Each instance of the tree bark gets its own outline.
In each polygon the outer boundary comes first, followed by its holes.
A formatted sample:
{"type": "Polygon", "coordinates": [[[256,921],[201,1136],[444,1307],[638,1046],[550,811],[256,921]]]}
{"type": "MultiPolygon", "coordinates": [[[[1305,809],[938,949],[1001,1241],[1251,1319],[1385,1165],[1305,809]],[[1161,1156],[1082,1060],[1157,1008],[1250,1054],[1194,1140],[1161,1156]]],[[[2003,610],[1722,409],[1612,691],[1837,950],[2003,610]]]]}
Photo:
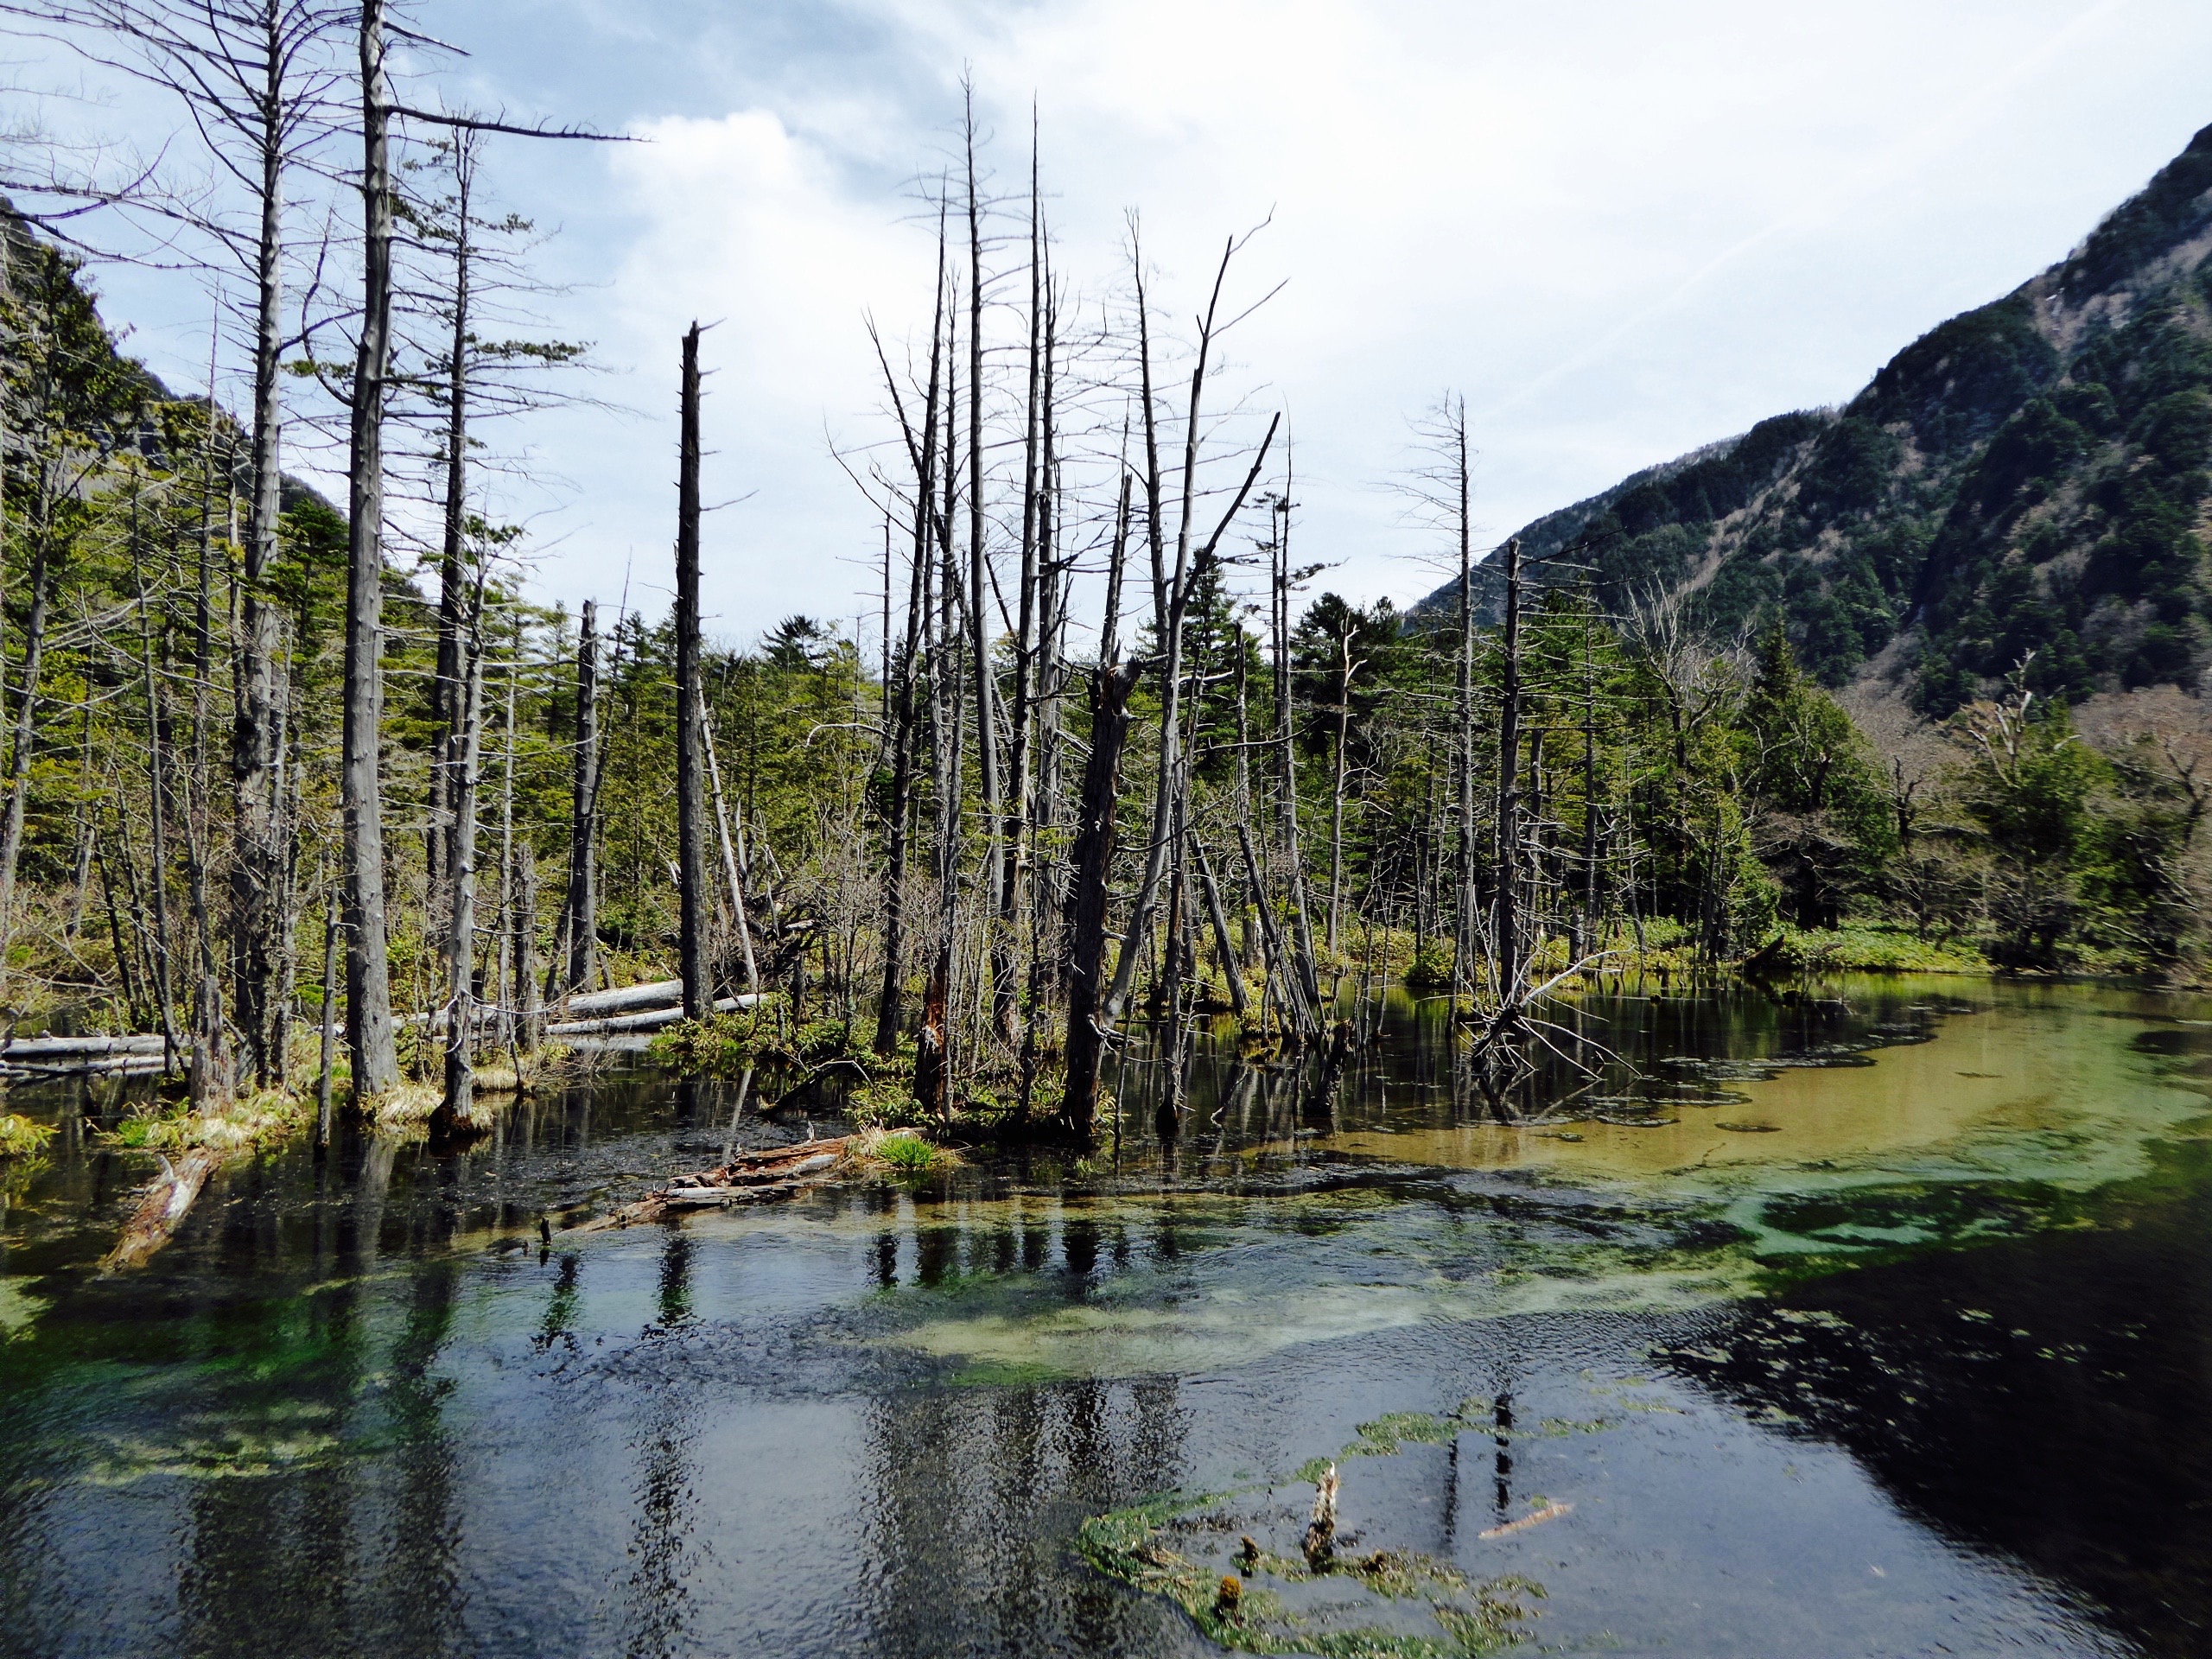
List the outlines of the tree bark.
{"type": "Polygon", "coordinates": [[[399,1077],[390,993],[385,863],[379,770],[382,712],[382,426],[391,340],[392,207],[388,138],[391,99],[385,63],[385,0],[363,0],[359,36],[364,144],[365,291],[352,398],[349,465],[348,585],[345,667],[342,798],[345,824],[346,894],[347,1019],[355,1098],[366,1103],[391,1091],[399,1077]]]}
{"type": "Polygon", "coordinates": [[[450,782],[453,819],[448,846],[448,924],[445,950],[447,975],[446,1029],[442,1101],[432,1122],[433,1136],[454,1135],[467,1124],[473,1111],[473,1065],[477,1003],[474,990],[476,898],[477,796],[480,761],[483,658],[480,583],[473,603],[467,637],[460,643],[466,658],[461,699],[447,743],[447,773],[450,782]]]}
{"type": "Polygon", "coordinates": [[[477,134],[462,129],[453,137],[455,199],[453,312],[447,370],[447,423],[443,436],[444,483],[435,666],[431,689],[431,734],[435,760],[430,768],[426,846],[430,891],[427,908],[432,918],[437,914],[440,889],[451,862],[443,841],[451,826],[453,784],[445,741],[458,716],[462,674],[461,635],[467,591],[463,561],[466,490],[467,419],[467,370],[472,252],[470,213],[477,134]]]}
{"type": "Polygon", "coordinates": [[[233,1014],[245,1049],[242,1059],[264,1087],[279,1080],[283,1070],[282,1004],[270,992],[283,953],[284,849],[279,826],[276,659],[281,613],[265,588],[276,555],[281,499],[282,213],[287,98],[283,83],[284,47],[281,11],[273,2],[263,7],[264,79],[255,114],[259,180],[259,224],[255,251],[256,295],[253,408],[248,520],[243,550],[232,771],[236,845],[230,883],[233,1014]]]}
{"type": "Polygon", "coordinates": [[[556,963],[555,972],[566,971],[565,993],[588,991],[596,967],[595,841],[600,735],[597,707],[596,602],[587,600],[582,606],[576,672],[576,720],[569,861],[562,929],[566,953],[565,963],[556,963]]]}
{"type": "MultiPolygon", "coordinates": [[[[1095,1137],[1101,1062],[1106,1033],[1102,1022],[1109,892],[1109,882],[1115,844],[1119,760],[1128,731],[1128,700],[1143,665],[1134,662],[1120,666],[1103,665],[1094,673],[1090,689],[1090,747],[1084,768],[1072,859],[1065,1089],[1063,1109],[1064,1124],[1071,1135],[1086,1141],[1095,1137]]],[[[1125,958],[1134,947],[1124,940],[1125,958]]]]}
{"type": "Polygon", "coordinates": [[[676,563],[677,775],[680,884],[680,964],[686,1018],[703,1020],[711,1014],[714,998],[707,950],[709,880],[704,836],[702,696],[700,681],[699,537],[700,503],[699,326],[695,322],[683,338],[681,374],[679,497],[676,563]]]}
{"type": "Polygon", "coordinates": [[[1497,782],[1497,946],[1500,1004],[1509,1005],[1517,1001],[1520,970],[1521,922],[1517,908],[1520,852],[1518,836],[1519,794],[1520,639],[1520,543],[1511,537],[1502,550],[1505,589],[1503,671],[1497,782]]]}

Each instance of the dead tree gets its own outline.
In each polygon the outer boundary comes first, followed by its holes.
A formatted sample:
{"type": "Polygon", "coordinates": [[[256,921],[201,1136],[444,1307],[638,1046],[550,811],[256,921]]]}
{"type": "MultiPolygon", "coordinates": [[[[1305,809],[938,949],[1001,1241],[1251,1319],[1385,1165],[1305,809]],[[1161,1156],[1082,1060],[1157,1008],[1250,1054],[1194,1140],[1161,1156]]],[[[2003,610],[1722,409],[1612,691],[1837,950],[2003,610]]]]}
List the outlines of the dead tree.
{"type": "Polygon", "coordinates": [[[451,1136],[467,1124],[473,1112],[474,1053],[477,1014],[474,984],[476,890],[477,795],[480,760],[483,671],[481,579],[468,607],[465,635],[459,642],[465,655],[462,692],[445,757],[454,819],[446,846],[448,861],[446,883],[450,899],[445,952],[448,981],[444,1010],[445,1044],[442,1100],[431,1124],[433,1136],[451,1136]]]}
{"type": "MultiPolygon", "coordinates": [[[[917,673],[933,548],[942,534],[932,511],[939,432],[938,406],[946,315],[944,219],[941,201],[938,239],[938,265],[923,429],[917,445],[894,376],[883,359],[886,382],[905,435],[915,479],[909,588],[902,645],[896,664],[886,663],[887,690],[892,702],[889,734],[891,772],[885,806],[886,859],[883,879],[884,962],[873,1046],[879,1057],[894,1052],[900,1025],[905,952],[906,898],[915,772],[917,673]]],[[[886,587],[889,585],[887,543],[886,587]]]]}
{"type": "Polygon", "coordinates": [[[1115,847],[1119,763],[1128,730],[1128,701],[1144,665],[1135,660],[1120,666],[1103,664],[1093,673],[1090,688],[1090,747],[1085,763],[1077,815],[1070,902],[1066,1076],[1063,1109],[1064,1126],[1071,1136],[1086,1143],[1095,1137],[1101,1066],[1109,1027],[1104,966],[1110,895],[1109,882],[1115,847]]]}
{"type": "Polygon", "coordinates": [[[392,102],[385,68],[385,0],[363,0],[359,33],[364,158],[360,186],[365,213],[364,294],[351,401],[347,594],[341,791],[345,824],[346,897],[347,1022],[356,1100],[372,1101],[395,1088],[399,1077],[390,991],[379,755],[384,697],[380,665],[382,618],[383,418],[391,345],[393,220],[389,132],[392,102]]]}
{"type": "Polygon", "coordinates": [[[1496,924],[1497,982],[1501,1008],[1518,1006],[1520,997],[1522,923],[1517,906],[1520,864],[1519,721],[1522,709],[1520,607],[1521,595],[1520,544],[1517,537],[1509,539],[1501,550],[1504,597],[1500,721],[1497,752],[1496,820],[1496,924]]]}
{"type": "Polygon", "coordinates": [[[556,959],[551,971],[566,975],[561,995],[589,990],[596,969],[596,810],[600,758],[600,734],[597,705],[596,602],[587,600],[582,608],[576,672],[576,707],[569,858],[561,932],[566,960],[556,959]]]}
{"type": "MultiPolygon", "coordinates": [[[[984,294],[982,264],[981,204],[976,166],[976,131],[972,84],[967,86],[964,128],[969,264],[968,567],[967,613],[974,684],[977,779],[985,839],[982,885],[987,907],[996,899],[1003,884],[1006,851],[1001,804],[996,684],[988,621],[983,481],[982,320],[984,294]]],[[[993,930],[994,983],[1001,978],[996,965],[1007,944],[993,930]]]]}
{"type": "Polygon", "coordinates": [[[677,772],[680,890],[680,966],[686,1018],[709,1018],[715,998],[709,969],[707,909],[709,881],[706,855],[703,785],[703,705],[700,681],[699,537],[700,504],[699,327],[696,321],[683,338],[681,371],[678,528],[676,548],[677,772]]]}
{"type": "Polygon", "coordinates": [[[449,862],[443,841],[452,824],[452,780],[446,740],[457,717],[462,691],[461,633],[467,594],[464,555],[466,506],[472,258],[474,250],[471,211],[480,134],[466,129],[455,134],[451,150],[454,196],[452,227],[453,273],[451,334],[446,367],[446,421],[443,439],[444,486],[435,667],[431,687],[430,722],[435,760],[429,769],[426,844],[432,915],[449,862]]]}

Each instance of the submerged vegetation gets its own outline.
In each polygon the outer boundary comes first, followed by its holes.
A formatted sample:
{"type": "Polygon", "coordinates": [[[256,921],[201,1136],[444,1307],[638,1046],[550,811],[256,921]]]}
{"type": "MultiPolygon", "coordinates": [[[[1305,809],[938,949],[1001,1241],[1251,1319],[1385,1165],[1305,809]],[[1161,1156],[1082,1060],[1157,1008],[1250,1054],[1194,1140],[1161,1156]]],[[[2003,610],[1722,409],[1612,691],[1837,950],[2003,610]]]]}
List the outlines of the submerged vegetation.
{"type": "MultiPolygon", "coordinates": [[[[1315,1458],[1287,1481],[1265,1481],[1234,1491],[1165,1496],[1093,1517],[1077,1534],[1077,1548],[1101,1572],[1180,1605],[1206,1637],[1234,1652],[1328,1655],[1340,1659],[1434,1659],[1497,1654],[1519,1643],[1545,1589],[1531,1579],[1509,1573],[1478,1582],[1447,1562],[1414,1549],[1365,1547],[1338,1531],[1338,1462],[1315,1458]],[[1293,1531],[1301,1517],[1297,1508],[1274,1501],[1285,1488],[1314,1487],[1315,1499],[1299,1540],[1272,1548],[1254,1535],[1293,1531]],[[1428,1630],[1404,1628],[1415,1612],[1428,1630]]],[[[1393,1457],[1407,1445],[1446,1445],[1471,1427],[1505,1444],[1513,1435],[1510,1414],[1485,1401],[1469,1401],[1448,1418],[1405,1412],[1362,1425],[1338,1459],[1393,1457]]]]}

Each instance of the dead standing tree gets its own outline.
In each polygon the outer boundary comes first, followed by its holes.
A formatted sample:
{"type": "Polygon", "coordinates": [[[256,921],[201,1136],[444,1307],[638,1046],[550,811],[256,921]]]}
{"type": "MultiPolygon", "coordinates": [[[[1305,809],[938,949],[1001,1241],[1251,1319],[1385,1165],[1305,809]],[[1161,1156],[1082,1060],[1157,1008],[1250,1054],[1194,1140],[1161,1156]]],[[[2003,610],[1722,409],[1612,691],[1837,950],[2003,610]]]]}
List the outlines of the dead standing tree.
{"type": "MultiPolygon", "coordinates": [[[[1182,753],[1183,633],[1191,598],[1217,559],[1220,543],[1258,480],[1281,423],[1280,413],[1272,418],[1248,473],[1212,533],[1201,547],[1192,548],[1201,443],[1201,416],[1212,349],[1221,334],[1257,306],[1224,321],[1218,317],[1219,299],[1230,264],[1251,233],[1228,240],[1199,327],[1185,416],[1174,566],[1166,571],[1159,514],[1160,479],[1157,458],[1156,416],[1150,396],[1150,347],[1141,265],[1138,283],[1140,368],[1146,395],[1142,411],[1147,459],[1148,536],[1153,553],[1161,708],[1158,770],[1143,875],[1101,1017],[1109,1027],[1119,1022],[1148,944],[1154,914],[1174,842],[1180,791],[1185,787],[1182,753]]],[[[1141,262],[1133,237],[1132,256],[1141,262]]]]}
{"type": "Polygon", "coordinates": [[[701,330],[696,321],[683,338],[681,365],[678,518],[676,547],[676,611],[677,766],[680,923],[680,965],[685,1017],[702,1020],[711,1014],[715,996],[709,969],[707,909],[710,888],[705,840],[703,696],[700,680],[700,378],[698,349],[701,330]]]}
{"type": "Polygon", "coordinates": [[[385,874],[379,769],[384,696],[380,662],[382,635],[383,423],[391,346],[393,220],[390,141],[392,100],[387,73],[384,0],[363,0],[359,32],[364,162],[359,187],[364,207],[364,295],[351,396],[348,482],[348,537],[341,799],[344,811],[346,931],[347,1031],[356,1101],[373,1101],[399,1084],[388,964],[385,874]]]}

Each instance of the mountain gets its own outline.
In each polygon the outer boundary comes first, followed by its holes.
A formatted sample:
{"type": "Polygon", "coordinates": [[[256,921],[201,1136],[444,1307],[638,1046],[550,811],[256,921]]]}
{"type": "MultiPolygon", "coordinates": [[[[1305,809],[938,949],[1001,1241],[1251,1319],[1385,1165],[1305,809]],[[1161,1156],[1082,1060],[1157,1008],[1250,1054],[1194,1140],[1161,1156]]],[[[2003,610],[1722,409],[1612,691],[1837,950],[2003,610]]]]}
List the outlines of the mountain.
{"type": "MultiPolygon", "coordinates": [[[[1535,521],[1520,532],[1525,553],[1543,556],[1573,545],[1610,601],[1656,588],[1687,590],[1704,622],[1725,632],[1780,619],[1807,670],[1833,685],[1859,673],[1887,677],[1926,714],[1943,715],[2027,663],[2028,683],[2050,696],[2164,683],[2196,685],[2212,664],[2212,126],[2208,126],[2140,193],[2107,217],[2072,254],[2003,298],[1949,320],[1904,348],[1843,409],[1785,413],[1535,521]]],[[[1456,603],[1453,582],[1418,607],[1432,614],[1456,603]]]]}

